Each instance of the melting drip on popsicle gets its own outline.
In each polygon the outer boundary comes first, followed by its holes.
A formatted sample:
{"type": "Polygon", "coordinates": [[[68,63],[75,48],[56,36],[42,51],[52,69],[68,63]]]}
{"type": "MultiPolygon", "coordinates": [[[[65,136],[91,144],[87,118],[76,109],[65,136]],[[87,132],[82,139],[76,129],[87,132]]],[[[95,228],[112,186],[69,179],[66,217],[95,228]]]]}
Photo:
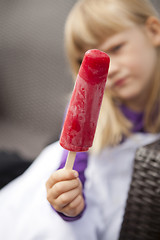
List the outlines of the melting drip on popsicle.
{"type": "MultiPolygon", "coordinates": [[[[64,148],[72,152],[76,152],[73,155],[77,152],[86,151],[92,146],[98,119],[100,109],[104,92],[108,71],[110,59],[106,53],[101,51],[97,49],[91,49],[93,50],[88,50],[85,54],[81,65],[79,71],[73,91],[68,110],[64,123],[60,138],[60,145],[64,148]]],[[[68,168],[72,168],[75,156],[73,156],[73,161],[70,167],[68,168]]]]}

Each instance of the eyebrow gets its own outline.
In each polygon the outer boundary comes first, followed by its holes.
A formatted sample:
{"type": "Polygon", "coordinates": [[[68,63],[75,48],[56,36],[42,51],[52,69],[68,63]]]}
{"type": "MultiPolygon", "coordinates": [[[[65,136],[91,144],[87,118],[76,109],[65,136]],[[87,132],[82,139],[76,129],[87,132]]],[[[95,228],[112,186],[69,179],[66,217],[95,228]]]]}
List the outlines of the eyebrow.
{"type": "Polygon", "coordinates": [[[104,49],[107,50],[112,48],[116,45],[121,44],[119,43],[125,42],[124,38],[120,36],[119,36],[117,40],[117,36],[111,36],[111,40],[110,37],[108,40],[106,39],[107,40],[98,47],[103,51],[104,49]]]}
{"type": "Polygon", "coordinates": [[[118,41],[114,43],[114,42],[108,45],[109,46],[104,46],[104,47],[100,49],[103,51],[110,52],[111,51],[118,46],[125,44],[127,42],[124,40],[120,40],[118,41]]]}

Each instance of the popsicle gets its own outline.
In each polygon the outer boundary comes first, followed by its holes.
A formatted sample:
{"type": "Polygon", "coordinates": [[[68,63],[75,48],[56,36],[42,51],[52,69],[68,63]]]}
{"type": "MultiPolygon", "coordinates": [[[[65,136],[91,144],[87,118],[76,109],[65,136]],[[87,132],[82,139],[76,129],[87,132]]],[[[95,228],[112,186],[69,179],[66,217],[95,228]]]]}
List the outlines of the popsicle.
{"type": "Polygon", "coordinates": [[[60,138],[60,145],[65,149],[69,150],[69,152],[65,167],[72,169],[74,162],[76,152],[86,151],[92,146],[96,128],[100,109],[104,92],[108,71],[110,60],[109,56],[104,52],[97,49],[91,49],[86,52],[79,70],[68,109],[62,130],[60,138]]]}

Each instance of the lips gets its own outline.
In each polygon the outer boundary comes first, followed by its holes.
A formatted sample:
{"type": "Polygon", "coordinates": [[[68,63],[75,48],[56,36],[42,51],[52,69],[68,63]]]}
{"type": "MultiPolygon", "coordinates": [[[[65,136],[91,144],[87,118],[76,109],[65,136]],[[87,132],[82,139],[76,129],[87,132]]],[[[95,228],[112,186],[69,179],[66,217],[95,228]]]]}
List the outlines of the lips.
{"type": "Polygon", "coordinates": [[[113,86],[123,86],[125,84],[126,80],[125,78],[120,78],[122,79],[116,80],[113,84],[113,86]]]}
{"type": "Polygon", "coordinates": [[[113,79],[108,79],[107,84],[106,83],[107,88],[110,88],[111,89],[115,87],[121,87],[125,85],[128,78],[129,77],[124,76],[126,77],[120,77],[113,79]]]}

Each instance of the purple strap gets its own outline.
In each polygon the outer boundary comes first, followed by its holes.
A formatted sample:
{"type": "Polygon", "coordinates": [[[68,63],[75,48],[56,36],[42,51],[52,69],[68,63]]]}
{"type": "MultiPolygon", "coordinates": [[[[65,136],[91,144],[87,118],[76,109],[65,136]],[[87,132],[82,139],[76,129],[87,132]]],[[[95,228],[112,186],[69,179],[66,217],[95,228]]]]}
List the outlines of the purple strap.
{"type": "Polygon", "coordinates": [[[144,113],[142,112],[136,112],[127,108],[126,106],[122,105],[120,108],[125,117],[132,122],[133,126],[132,132],[134,133],[137,132],[145,132],[144,129],[144,113]]]}

